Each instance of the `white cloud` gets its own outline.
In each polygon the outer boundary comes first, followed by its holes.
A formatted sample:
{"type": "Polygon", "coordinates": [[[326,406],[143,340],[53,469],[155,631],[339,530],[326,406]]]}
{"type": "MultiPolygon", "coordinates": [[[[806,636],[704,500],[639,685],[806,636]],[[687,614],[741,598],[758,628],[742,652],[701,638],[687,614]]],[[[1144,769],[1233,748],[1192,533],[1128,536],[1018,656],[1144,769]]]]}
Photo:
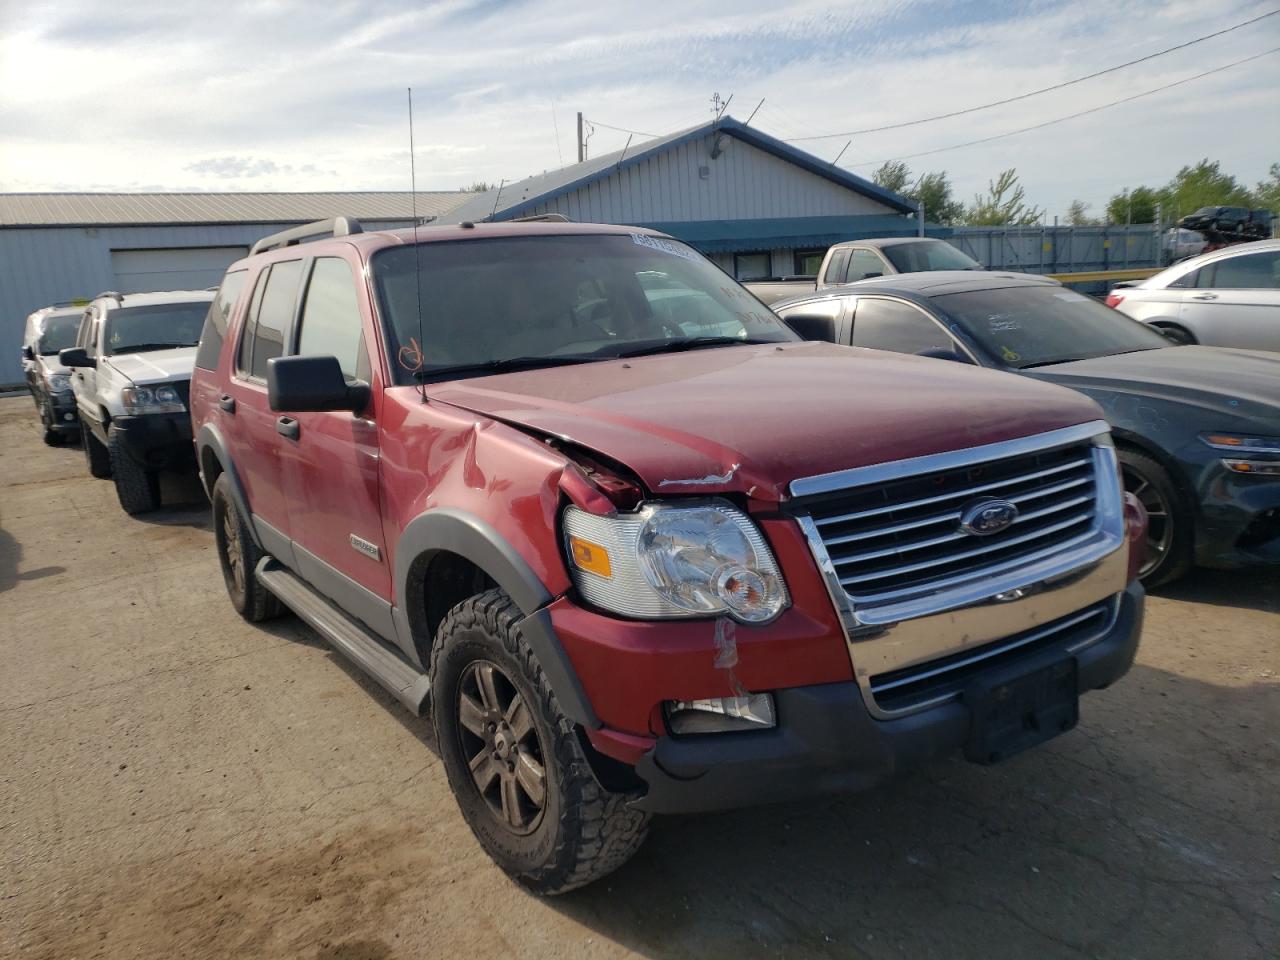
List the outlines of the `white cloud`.
{"type": "MultiPolygon", "coordinates": [[[[707,119],[711,92],[734,95],[731,113],[743,118],[764,97],[755,125],[782,138],[868,127],[961,108],[1058,82],[1204,34],[1266,10],[1217,0],[1141,1],[1116,18],[1114,3],[962,7],[932,0],[857,2],[802,0],[788,5],[742,0],[732,7],[696,0],[582,4],[576,0],[447,0],[408,8],[395,0],[174,4],[73,0],[60,4],[5,5],[0,16],[0,116],[7,142],[0,154],[0,189],[399,189],[408,186],[405,87],[414,86],[420,187],[443,189],[537,173],[574,157],[574,112],[630,129],[662,133],[707,119]]],[[[1075,196],[1100,207],[1120,187],[1164,182],[1183,164],[1207,155],[1250,184],[1280,155],[1273,117],[1280,114],[1279,55],[1159,95],[1032,133],[910,161],[916,171],[945,169],[965,199],[1006,166],[1017,166],[1032,201],[1060,214],[1075,196]]],[[[868,176],[872,168],[859,164],[998,134],[1171,81],[1275,45],[1279,17],[1120,73],[1006,107],[921,126],[855,137],[840,163],[868,176]]],[[[621,147],[628,135],[600,127],[589,142],[593,154],[621,147]]],[[[800,144],[826,159],[836,156],[846,137],[800,144]]]]}

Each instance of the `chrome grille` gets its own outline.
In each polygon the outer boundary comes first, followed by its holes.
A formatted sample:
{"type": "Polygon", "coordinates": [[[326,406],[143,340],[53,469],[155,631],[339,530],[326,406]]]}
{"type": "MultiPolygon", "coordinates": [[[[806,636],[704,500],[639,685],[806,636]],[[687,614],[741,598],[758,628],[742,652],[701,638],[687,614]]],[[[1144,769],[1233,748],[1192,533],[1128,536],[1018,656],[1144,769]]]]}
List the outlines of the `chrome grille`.
{"type": "Polygon", "coordinates": [[[809,499],[804,504],[827,551],[840,584],[858,606],[888,603],[932,592],[1033,561],[1082,542],[1094,535],[1097,491],[1092,443],[1084,442],[862,486],[809,499]],[[976,537],[960,529],[961,515],[968,503],[988,497],[1011,501],[1020,513],[1010,527],[989,536],[976,537]]]}
{"type": "Polygon", "coordinates": [[[958,696],[970,680],[981,672],[1013,662],[1051,647],[1060,647],[1065,651],[1074,652],[1102,636],[1112,625],[1118,612],[1118,601],[1109,599],[1039,627],[979,647],[871,677],[870,690],[880,708],[889,712],[917,709],[958,696]]]}

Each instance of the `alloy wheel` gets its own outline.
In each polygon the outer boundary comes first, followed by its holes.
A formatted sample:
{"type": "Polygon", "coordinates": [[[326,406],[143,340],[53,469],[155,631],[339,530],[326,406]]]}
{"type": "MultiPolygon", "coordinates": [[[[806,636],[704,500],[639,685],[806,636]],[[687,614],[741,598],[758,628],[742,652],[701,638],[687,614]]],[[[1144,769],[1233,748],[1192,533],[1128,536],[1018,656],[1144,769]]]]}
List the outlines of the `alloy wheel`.
{"type": "Polygon", "coordinates": [[[543,747],[529,706],[524,697],[500,667],[488,661],[476,661],[467,666],[459,680],[456,708],[462,749],[474,784],[493,816],[510,831],[519,835],[532,833],[541,821],[547,802],[547,778],[543,747]]]}
{"type": "Polygon", "coordinates": [[[1126,491],[1134,494],[1146,510],[1148,518],[1147,554],[1139,570],[1139,577],[1146,577],[1159,566],[1168,553],[1173,543],[1174,525],[1171,505],[1155,483],[1128,465],[1122,465],[1123,484],[1126,491]]]}
{"type": "Polygon", "coordinates": [[[229,505],[224,511],[222,520],[225,548],[226,561],[238,595],[243,595],[245,588],[245,574],[240,539],[240,533],[238,519],[229,505]]]}

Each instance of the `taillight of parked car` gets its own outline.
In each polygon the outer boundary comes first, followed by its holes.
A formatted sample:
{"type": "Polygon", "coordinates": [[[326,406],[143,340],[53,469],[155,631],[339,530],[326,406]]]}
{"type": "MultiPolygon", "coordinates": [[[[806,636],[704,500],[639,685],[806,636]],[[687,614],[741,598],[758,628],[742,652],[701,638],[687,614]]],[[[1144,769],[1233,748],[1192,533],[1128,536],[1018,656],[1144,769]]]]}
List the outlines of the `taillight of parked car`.
{"type": "Polygon", "coordinates": [[[1111,292],[1106,296],[1105,305],[1109,307],[1116,308],[1124,299],[1124,295],[1115,292],[1111,292]]]}

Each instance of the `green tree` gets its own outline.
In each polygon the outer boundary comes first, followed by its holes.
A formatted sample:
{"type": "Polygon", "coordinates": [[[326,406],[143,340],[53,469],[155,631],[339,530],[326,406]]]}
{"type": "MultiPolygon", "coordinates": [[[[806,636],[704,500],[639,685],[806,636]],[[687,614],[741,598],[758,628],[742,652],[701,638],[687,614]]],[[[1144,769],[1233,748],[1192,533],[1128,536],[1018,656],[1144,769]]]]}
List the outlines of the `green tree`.
{"type": "Polygon", "coordinates": [[[484,181],[475,181],[468,187],[461,188],[465,192],[483,193],[493,189],[493,185],[484,181]]]}
{"type": "Polygon", "coordinates": [[[1092,226],[1100,224],[1098,218],[1089,216],[1088,211],[1091,205],[1084,201],[1077,199],[1071,202],[1067,215],[1067,224],[1074,226],[1092,226]]]}
{"type": "Polygon", "coordinates": [[[1280,214],[1280,163],[1274,163],[1270,166],[1268,179],[1259,182],[1253,194],[1252,203],[1255,208],[1266,209],[1275,214],[1280,214]]]}
{"type": "Polygon", "coordinates": [[[1043,213],[1042,209],[1027,205],[1025,198],[1025,189],[1021,186],[1015,168],[1004,170],[994,181],[989,181],[989,190],[987,196],[975,195],[973,204],[965,211],[963,223],[970,225],[986,226],[1005,225],[1030,225],[1040,222],[1043,213]]]}
{"type": "Polygon", "coordinates": [[[952,224],[960,220],[965,212],[964,203],[952,197],[952,187],[944,170],[922,175],[911,189],[909,196],[923,204],[926,221],[942,224],[952,224]]]}
{"type": "Polygon", "coordinates": [[[1248,189],[1238,182],[1235,177],[1221,172],[1219,162],[1205,159],[1192,166],[1184,166],[1160,192],[1165,211],[1170,215],[1183,216],[1203,206],[1219,205],[1248,206],[1252,198],[1248,189]]]}
{"type": "MultiPolygon", "coordinates": [[[[1155,223],[1156,204],[1162,201],[1162,191],[1158,191],[1145,186],[1140,186],[1131,190],[1126,189],[1115,195],[1108,202],[1106,213],[1109,222],[1119,224],[1137,223],[1138,224],[1155,223]]],[[[1167,219],[1172,211],[1165,209],[1161,213],[1167,219]]]]}
{"type": "Polygon", "coordinates": [[[910,170],[905,161],[895,160],[889,160],[877,169],[872,178],[877,185],[887,190],[904,195],[910,179],[910,170]]]}

